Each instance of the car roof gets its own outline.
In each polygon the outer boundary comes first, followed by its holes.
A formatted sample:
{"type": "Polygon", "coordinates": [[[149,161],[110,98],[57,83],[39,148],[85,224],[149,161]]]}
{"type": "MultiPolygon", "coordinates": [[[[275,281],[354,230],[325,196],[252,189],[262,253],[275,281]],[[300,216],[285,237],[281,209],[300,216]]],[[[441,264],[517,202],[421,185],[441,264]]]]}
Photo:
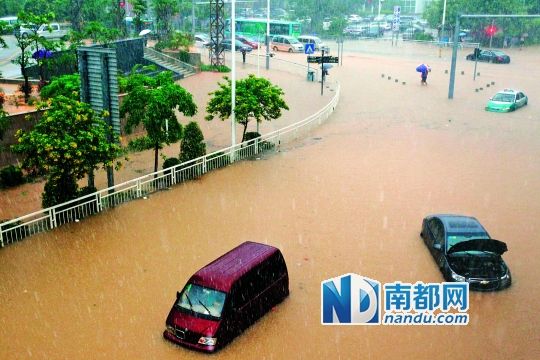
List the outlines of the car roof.
{"type": "Polygon", "coordinates": [[[518,92],[522,92],[522,91],[514,89],[504,89],[498,92],[497,93],[497,94],[501,93],[502,94],[510,94],[514,95],[518,93],[518,92]]]}
{"type": "Polygon", "coordinates": [[[487,232],[476,218],[470,216],[451,214],[435,214],[428,217],[429,218],[436,218],[440,219],[444,227],[446,232],[457,233],[487,233],[487,232]]]}
{"type": "Polygon", "coordinates": [[[269,245],[247,241],[218,258],[198,271],[191,277],[190,282],[225,292],[229,292],[233,284],[240,278],[255,266],[261,263],[280,250],[269,245]]]}

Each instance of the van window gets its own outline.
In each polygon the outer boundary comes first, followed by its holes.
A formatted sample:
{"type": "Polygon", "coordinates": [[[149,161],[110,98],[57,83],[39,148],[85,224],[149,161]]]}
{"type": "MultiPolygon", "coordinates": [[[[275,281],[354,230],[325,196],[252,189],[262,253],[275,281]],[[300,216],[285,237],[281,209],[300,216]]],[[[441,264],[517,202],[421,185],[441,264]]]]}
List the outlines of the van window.
{"type": "Polygon", "coordinates": [[[222,311],[225,303],[226,293],[190,283],[185,287],[177,301],[176,305],[181,309],[189,311],[195,316],[202,317],[217,318],[217,319],[221,318],[222,311]]]}
{"type": "Polygon", "coordinates": [[[245,304],[259,295],[284,275],[286,271],[286,266],[283,257],[279,254],[275,254],[265,262],[259,266],[253,269],[241,278],[237,283],[236,289],[232,290],[232,307],[237,308],[241,307],[245,304]]]}

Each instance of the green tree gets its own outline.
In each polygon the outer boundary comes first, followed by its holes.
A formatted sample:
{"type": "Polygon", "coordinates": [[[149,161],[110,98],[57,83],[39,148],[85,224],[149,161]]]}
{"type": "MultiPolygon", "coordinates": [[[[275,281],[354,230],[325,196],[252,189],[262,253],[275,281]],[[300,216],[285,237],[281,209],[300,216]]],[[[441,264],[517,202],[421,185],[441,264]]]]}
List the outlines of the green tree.
{"type": "Polygon", "coordinates": [[[151,0],[152,7],[155,14],[156,20],[156,28],[158,37],[163,40],[168,38],[172,31],[172,17],[179,11],[178,2],[177,0],[151,0]]]}
{"type": "Polygon", "coordinates": [[[154,78],[134,71],[127,79],[126,89],[129,93],[124,100],[120,109],[121,116],[127,116],[126,132],[131,133],[134,127],[142,123],[147,133],[148,137],[153,144],[155,153],[154,166],[154,171],[158,171],[158,153],[163,144],[169,144],[179,140],[181,136],[181,125],[176,117],[175,110],[180,112],[187,116],[193,116],[198,111],[191,94],[179,85],[175,84],[171,73],[167,71],[159,74],[154,78]]]}
{"type": "Polygon", "coordinates": [[[77,74],[68,74],[70,75],[65,75],[55,78],[47,85],[41,89],[40,95],[42,100],[52,99],[59,96],[63,96],[70,99],[79,101],[80,97],[80,76],[77,74]]]}
{"type": "Polygon", "coordinates": [[[146,14],[148,6],[146,0],[133,0],[132,3],[134,16],[133,21],[137,35],[143,28],[143,16],[146,14]]]}
{"type": "Polygon", "coordinates": [[[180,49],[185,51],[189,51],[190,45],[191,47],[194,43],[194,37],[192,34],[185,32],[174,32],[171,36],[169,42],[168,40],[168,45],[170,49],[176,50],[180,49]]]}
{"type": "Polygon", "coordinates": [[[5,133],[9,127],[10,125],[10,123],[8,115],[1,107],[0,110],[0,141],[3,140],[5,133]]]}
{"type": "MultiPolygon", "coordinates": [[[[248,124],[251,119],[255,119],[258,122],[265,120],[271,121],[282,116],[282,109],[288,110],[289,108],[282,97],[284,94],[283,90],[266,79],[257,77],[252,74],[246,78],[236,81],[236,98],[235,115],[236,121],[244,126],[242,140],[244,139],[248,124]]],[[[231,80],[225,76],[226,83],[219,83],[219,89],[211,93],[212,97],[208,104],[206,109],[208,114],[205,119],[210,121],[217,117],[223,121],[231,117],[231,80]]]]}
{"type": "Polygon", "coordinates": [[[83,32],[84,36],[91,39],[94,44],[105,44],[114,41],[120,37],[120,30],[113,28],[108,28],[101,23],[96,21],[91,21],[84,26],[83,32]]]}
{"type": "MultiPolygon", "coordinates": [[[[114,136],[111,129],[104,120],[102,116],[95,113],[88,104],[82,103],[65,97],[60,96],[49,101],[42,117],[30,132],[17,131],[18,144],[13,146],[14,151],[25,155],[23,163],[23,169],[43,171],[48,174],[47,185],[47,195],[43,197],[43,206],[46,207],[70,200],[77,196],[77,180],[82,179],[90,172],[101,167],[112,166],[116,157],[120,155],[121,148],[116,141],[108,141],[114,136]]],[[[121,165],[116,161],[116,166],[121,165]]]]}
{"type": "Polygon", "coordinates": [[[206,145],[204,142],[204,137],[202,132],[200,128],[196,122],[192,121],[185,127],[181,144],[181,150],[179,158],[182,163],[206,155],[206,145]]]}
{"type": "Polygon", "coordinates": [[[29,77],[26,70],[27,66],[31,63],[32,57],[32,50],[37,50],[40,46],[40,44],[45,44],[46,40],[37,34],[37,28],[44,24],[49,24],[54,18],[54,13],[46,13],[42,15],[38,15],[28,12],[20,12],[18,15],[18,20],[15,26],[17,30],[19,30],[26,25],[31,24],[35,25],[28,32],[24,31],[15,31],[15,37],[17,46],[20,50],[20,53],[12,62],[19,65],[24,81],[23,90],[26,103],[31,95],[31,87],[29,83],[29,77]]]}

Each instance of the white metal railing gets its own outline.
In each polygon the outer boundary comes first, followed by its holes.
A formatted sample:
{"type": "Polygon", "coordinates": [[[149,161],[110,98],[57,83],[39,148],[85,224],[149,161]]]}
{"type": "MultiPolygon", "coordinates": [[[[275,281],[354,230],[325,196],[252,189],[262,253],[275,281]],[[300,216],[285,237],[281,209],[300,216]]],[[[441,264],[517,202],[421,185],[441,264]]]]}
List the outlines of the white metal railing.
{"type": "Polygon", "coordinates": [[[178,165],[139,177],[73,200],[10,220],[0,224],[0,248],[37,233],[49,230],[70,222],[77,222],[81,219],[124,203],[189,180],[197,178],[210,171],[227,166],[233,162],[246,159],[269,150],[280,151],[281,144],[297,139],[302,135],[320,124],[329,117],[339,102],[340,92],[340,85],[337,83],[334,96],[328,104],[315,113],[300,121],[257,138],[234,145],[178,165]]]}

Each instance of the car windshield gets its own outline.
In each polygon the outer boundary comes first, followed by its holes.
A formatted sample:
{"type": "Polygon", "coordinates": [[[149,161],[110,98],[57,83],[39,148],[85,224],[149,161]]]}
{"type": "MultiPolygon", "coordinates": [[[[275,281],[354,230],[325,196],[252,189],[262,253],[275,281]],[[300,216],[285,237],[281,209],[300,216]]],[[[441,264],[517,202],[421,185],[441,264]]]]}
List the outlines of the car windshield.
{"type": "Polygon", "coordinates": [[[504,53],[500,51],[495,50],[493,51],[492,51],[494,55],[498,56],[502,56],[506,55],[504,53]]]}
{"type": "Polygon", "coordinates": [[[449,233],[447,236],[447,250],[451,248],[453,246],[459,243],[475,239],[490,239],[490,238],[487,233],[472,232],[470,233],[449,233]]]}
{"type": "Polygon", "coordinates": [[[290,38],[288,39],[291,44],[296,44],[300,42],[295,38],[290,38]]]}
{"type": "Polygon", "coordinates": [[[516,95],[503,93],[499,93],[495,95],[492,100],[495,101],[502,102],[506,102],[510,103],[514,102],[515,96],[516,95]]]}
{"type": "Polygon", "coordinates": [[[224,292],[219,291],[194,284],[190,283],[185,287],[177,301],[176,306],[199,315],[207,316],[219,319],[221,316],[225,301],[226,295],[224,292]]]}

